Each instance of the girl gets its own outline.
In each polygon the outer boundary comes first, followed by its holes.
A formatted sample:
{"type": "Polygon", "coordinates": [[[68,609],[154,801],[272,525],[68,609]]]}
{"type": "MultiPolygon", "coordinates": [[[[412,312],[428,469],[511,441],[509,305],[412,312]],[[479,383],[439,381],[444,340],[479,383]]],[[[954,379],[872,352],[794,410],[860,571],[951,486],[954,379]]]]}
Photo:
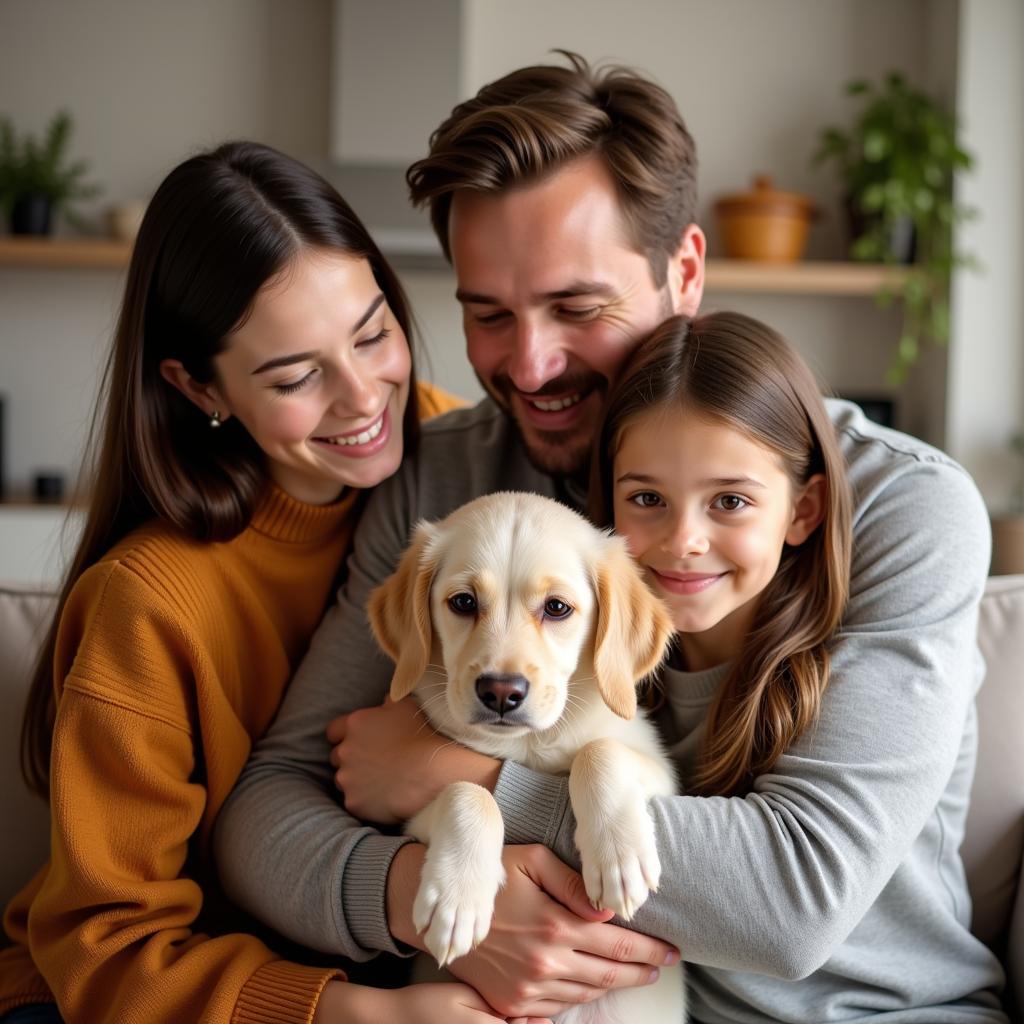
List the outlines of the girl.
{"type": "Polygon", "coordinates": [[[449,397],[414,383],[409,316],[401,285],[357,218],[328,184],[304,166],[265,146],[234,142],[183,162],[162,183],[149,206],[133,253],[106,379],[106,400],[85,527],[36,668],[23,726],[22,760],[28,782],[52,805],[52,858],[8,908],[4,925],[14,945],[0,954],[0,1012],[4,1021],[56,1020],[81,1021],[296,1021],[347,1022],[384,1020],[494,1022],[473,990],[457,984],[386,991],[339,983],[341,972],[283,961],[258,939],[220,894],[207,852],[214,820],[256,737],[266,728],[336,582],[364,490],[392,474],[417,438],[418,421],[453,404],[449,397]]]}
{"type": "Polygon", "coordinates": [[[692,735],[684,791],[712,795],[745,794],[755,777],[771,770],[781,753],[815,722],[829,675],[829,643],[843,613],[849,582],[851,534],[850,496],[839,446],[812,373],[791,347],[774,331],[743,315],[722,313],[688,321],[668,319],[635,354],[610,394],[592,465],[592,515],[624,536],[653,589],[670,609],[679,637],[662,687],[669,703],[691,726],[697,722],[693,691],[707,692],[706,724],[692,735]]]}

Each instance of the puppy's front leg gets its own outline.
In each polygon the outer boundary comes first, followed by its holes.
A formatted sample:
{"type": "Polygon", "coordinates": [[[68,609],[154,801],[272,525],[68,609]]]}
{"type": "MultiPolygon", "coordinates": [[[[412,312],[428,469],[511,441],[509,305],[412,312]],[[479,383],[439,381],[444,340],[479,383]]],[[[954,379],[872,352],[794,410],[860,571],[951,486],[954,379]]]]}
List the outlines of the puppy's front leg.
{"type": "Polygon", "coordinates": [[[570,799],[577,822],[576,843],[581,855],[582,873],[588,897],[596,907],[611,909],[628,920],[646,899],[650,891],[656,891],[660,878],[660,861],[657,853],[653,822],[646,806],[650,796],[674,792],[674,785],[670,770],[656,760],[625,745],[618,740],[605,738],[587,743],[573,760],[569,780],[570,799]]]}
{"type": "Polygon", "coordinates": [[[413,912],[413,920],[418,932],[424,935],[426,945],[441,967],[469,952],[486,937],[492,920],[495,897],[506,879],[502,859],[504,830],[500,811],[491,793],[482,787],[468,782],[456,782],[449,785],[407,824],[406,832],[428,846],[413,912]]]}

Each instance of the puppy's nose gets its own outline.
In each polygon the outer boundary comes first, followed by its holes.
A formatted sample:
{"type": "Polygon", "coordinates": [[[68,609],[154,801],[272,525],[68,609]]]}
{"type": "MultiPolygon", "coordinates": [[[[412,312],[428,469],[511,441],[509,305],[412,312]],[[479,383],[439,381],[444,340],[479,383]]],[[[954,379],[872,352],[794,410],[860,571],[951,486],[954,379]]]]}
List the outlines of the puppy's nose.
{"type": "Polygon", "coordinates": [[[526,699],[529,688],[529,682],[524,676],[517,674],[485,673],[477,677],[475,687],[478,698],[489,710],[494,711],[503,716],[518,709],[526,699]]]}

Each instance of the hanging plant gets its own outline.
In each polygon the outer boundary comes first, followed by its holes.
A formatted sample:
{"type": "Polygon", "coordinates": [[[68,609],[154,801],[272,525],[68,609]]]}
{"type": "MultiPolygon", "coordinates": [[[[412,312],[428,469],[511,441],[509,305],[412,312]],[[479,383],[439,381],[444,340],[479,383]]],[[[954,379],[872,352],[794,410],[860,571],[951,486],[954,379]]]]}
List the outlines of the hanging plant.
{"type": "MultiPolygon", "coordinates": [[[[923,343],[946,344],[949,336],[949,283],[954,267],[974,264],[970,256],[953,251],[953,226],[972,212],[953,198],[954,175],[972,168],[972,157],[958,144],[956,119],[925,93],[910,86],[899,72],[887,75],[881,87],[860,79],[849,83],[845,92],[863,103],[850,129],[829,126],[821,131],[813,162],[834,164],[842,181],[851,228],[849,254],[853,260],[909,264],[901,290],[903,317],[898,344],[887,376],[892,384],[901,382],[918,359],[923,343]]],[[[878,297],[883,306],[894,300],[892,289],[883,290],[878,297]]]]}

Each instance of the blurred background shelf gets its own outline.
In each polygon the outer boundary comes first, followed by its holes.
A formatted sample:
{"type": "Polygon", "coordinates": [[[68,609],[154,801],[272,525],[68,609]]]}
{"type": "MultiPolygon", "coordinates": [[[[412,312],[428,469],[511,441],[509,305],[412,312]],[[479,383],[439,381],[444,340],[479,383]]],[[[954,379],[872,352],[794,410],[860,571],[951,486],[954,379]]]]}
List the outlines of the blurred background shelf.
{"type": "Polygon", "coordinates": [[[131,250],[131,244],[111,239],[52,237],[0,237],[0,266],[35,268],[123,268],[127,266],[131,250]]]}
{"type": "MultiPolygon", "coordinates": [[[[803,261],[792,263],[773,263],[720,259],[710,259],[707,264],[707,286],[708,291],[822,295],[871,296],[886,285],[897,291],[905,276],[905,269],[897,267],[837,261],[803,261]]],[[[110,239],[53,237],[47,238],[0,237],[0,266],[30,268],[125,268],[131,252],[130,244],[110,239]]],[[[390,247],[385,245],[386,254],[400,263],[404,254],[401,250],[387,251],[390,247]]],[[[438,270],[445,265],[438,258],[438,270]]]]}
{"type": "Polygon", "coordinates": [[[706,290],[711,291],[777,293],[782,294],[872,296],[885,286],[898,292],[906,276],[906,268],[886,265],[836,261],[802,261],[791,263],[772,263],[722,259],[710,259],[707,263],[706,290]]]}

